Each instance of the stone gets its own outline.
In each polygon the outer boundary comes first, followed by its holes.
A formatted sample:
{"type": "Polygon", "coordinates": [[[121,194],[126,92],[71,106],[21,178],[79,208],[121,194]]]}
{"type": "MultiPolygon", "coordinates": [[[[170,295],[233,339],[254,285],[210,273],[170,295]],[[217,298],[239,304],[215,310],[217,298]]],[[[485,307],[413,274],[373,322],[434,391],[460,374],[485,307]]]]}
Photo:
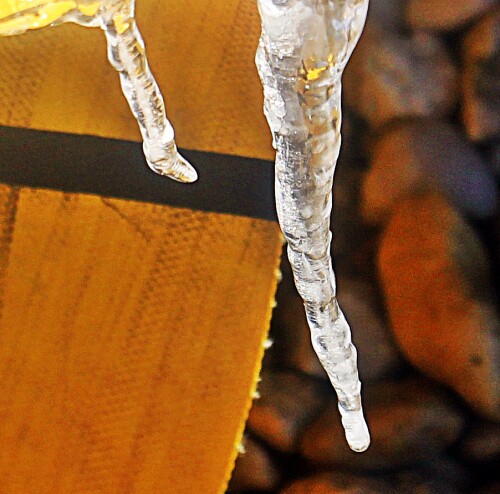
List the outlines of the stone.
{"type": "Polygon", "coordinates": [[[229,486],[228,492],[233,492],[250,490],[271,491],[275,489],[279,483],[281,476],[270,454],[266,448],[251,438],[247,437],[244,441],[244,452],[237,458],[229,486]]]}
{"type": "Polygon", "coordinates": [[[345,72],[343,85],[346,104],[366,119],[371,126],[376,128],[392,120],[407,117],[423,117],[432,116],[437,117],[447,115],[454,107],[458,93],[457,72],[444,45],[438,38],[426,33],[415,33],[411,37],[388,33],[373,23],[367,26],[345,72]]]}
{"type": "Polygon", "coordinates": [[[494,306],[488,262],[483,246],[475,233],[441,195],[434,193],[409,198],[401,202],[390,219],[382,237],[379,253],[379,271],[395,338],[407,359],[425,374],[451,387],[478,413],[491,418],[500,418],[500,397],[498,393],[500,376],[497,357],[500,325],[494,306]]]}
{"type": "Polygon", "coordinates": [[[467,34],[463,43],[462,104],[463,122],[469,136],[473,141],[482,141],[500,137],[500,6],[477,23],[467,34]]]}
{"type": "Polygon", "coordinates": [[[462,457],[467,460],[477,463],[497,463],[500,459],[500,424],[491,422],[481,422],[473,425],[460,445],[460,452],[462,457]]]}
{"type": "Polygon", "coordinates": [[[336,403],[333,403],[323,411],[307,430],[302,439],[300,451],[310,462],[317,465],[360,470],[388,470],[414,464],[431,456],[438,454],[456,442],[463,428],[464,420],[461,413],[443,396],[442,392],[424,379],[405,379],[394,382],[381,382],[364,388],[364,407],[372,439],[371,447],[362,454],[353,453],[344,442],[342,427],[337,417],[336,403]]]}
{"type": "Polygon", "coordinates": [[[362,188],[362,214],[367,222],[377,224],[385,221],[396,204],[409,195],[426,190],[436,189],[444,193],[453,205],[466,215],[480,219],[487,218],[495,213],[498,203],[498,194],[495,180],[491,167],[456,128],[445,122],[418,119],[399,123],[382,133],[374,143],[370,169],[365,177],[362,188]]]}
{"type": "Polygon", "coordinates": [[[410,0],[407,7],[406,16],[408,22],[410,26],[416,29],[430,29],[444,31],[454,30],[461,27],[475,18],[483,14],[494,5],[496,0],[410,0]]]}
{"type": "Polygon", "coordinates": [[[364,477],[343,473],[326,473],[295,481],[283,489],[280,494],[398,494],[398,492],[388,483],[383,480],[375,479],[371,477],[364,477]]]}
{"type": "Polygon", "coordinates": [[[308,377],[296,374],[292,372],[264,370],[261,376],[261,382],[259,386],[260,399],[256,400],[253,405],[247,423],[249,430],[277,450],[290,453],[296,450],[299,439],[308,425],[323,407],[330,393],[329,385],[322,383],[308,377]]]}

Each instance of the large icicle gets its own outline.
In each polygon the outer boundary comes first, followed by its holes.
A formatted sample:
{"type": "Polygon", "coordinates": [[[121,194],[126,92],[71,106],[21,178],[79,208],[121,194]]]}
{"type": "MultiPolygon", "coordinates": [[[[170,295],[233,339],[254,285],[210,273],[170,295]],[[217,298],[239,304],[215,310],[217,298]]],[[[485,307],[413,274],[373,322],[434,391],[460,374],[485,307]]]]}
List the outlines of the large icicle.
{"type": "Polygon", "coordinates": [[[340,148],[341,108],[341,78],[343,70],[358,40],[363,28],[369,0],[258,0],[262,23],[262,34],[256,58],[257,67],[264,87],[265,105],[264,110],[273,135],[273,143],[276,150],[276,200],[280,224],[288,244],[288,252],[297,288],[304,301],[308,321],[311,331],[313,346],[338,395],[339,407],[349,446],[356,451],[365,451],[371,442],[362,410],[355,349],[351,341],[350,328],[337,302],[335,281],[330,254],[331,233],[329,227],[332,200],[331,195],[334,171],[340,148]]]}

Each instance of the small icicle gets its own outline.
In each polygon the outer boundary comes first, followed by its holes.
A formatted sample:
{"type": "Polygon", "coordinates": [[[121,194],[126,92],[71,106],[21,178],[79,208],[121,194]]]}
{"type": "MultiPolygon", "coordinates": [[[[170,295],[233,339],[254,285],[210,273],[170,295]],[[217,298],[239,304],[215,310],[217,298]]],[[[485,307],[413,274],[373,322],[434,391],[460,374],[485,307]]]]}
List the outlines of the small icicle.
{"type": "Polygon", "coordinates": [[[195,169],[178,153],[174,138],[174,130],[166,116],[164,101],[147,61],[143,40],[135,20],[135,0],[69,0],[62,2],[0,0],[0,37],[21,34],[27,31],[69,22],[91,27],[101,27],[105,33],[108,44],[108,57],[110,62],[119,73],[122,90],[137,121],[143,138],[143,147],[146,160],[150,168],[157,173],[185,183],[193,182],[198,178],[195,169]]]}
{"type": "Polygon", "coordinates": [[[187,160],[178,153],[174,138],[174,130],[166,116],[164,101],[157,84],[152,74],[146,57],[143,39],[136,24],[134,14],[135,0],[125,0],[117,5],[115,1],[104,0],[103,4],[109,4],[110,13],[105,12],[101,13],[101,26],[105,33],[108,43],[108,57],[110,62],[119,73],[122,90],[137,121],[143,138],[143,148],[147,162],[151,169],[160,175],[164,175],[181,182],[190,183],[197,180],[197,173],[187,160]]]}
{"type": "Polygon", "coordinates": [[[340,411],[349,446],[356,451],[366,451],[370,441],[368,429],[363,416],[360,393],[361,386],[356,365],[356,351],[351,341],[350,328],[337,303],[336,286],[330,255],[331,234],[329,230],[333,176],[340,148],[341,108],[341,75],[363,29],[369,0],[257,0],[262,21],[262,34],[256,58],[257,67],[263,84],[265,100],[264,110],[273,135],[273,144],[276,149],[276,199],[279,221],[288,245],[288,252],[297,288],[304,301],[308,321],[311,331],[313,346],[338,395],[340,411]]]}

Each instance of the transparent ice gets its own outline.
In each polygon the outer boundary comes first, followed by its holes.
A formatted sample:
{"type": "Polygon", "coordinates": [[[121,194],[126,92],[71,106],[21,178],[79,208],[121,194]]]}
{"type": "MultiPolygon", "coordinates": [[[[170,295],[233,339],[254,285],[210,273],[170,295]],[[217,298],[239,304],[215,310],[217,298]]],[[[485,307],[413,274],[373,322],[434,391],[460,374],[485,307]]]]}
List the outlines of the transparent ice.
{"type": "Polygon", "coordinates": [[[101,28],[106,35],[109,61],[119,74],[123,92],[139,125],[143,140],[143,148],[147,163],[153,171],[182,182],[194,182],[197,178],[197,174],[193,167],[178,153],[174,138],[174,131],[166,115],[164,102],[161,93],[148,65],[142,38],[134,17],[135,0],[0,0],[0,37],[21,34],[29,30],[71,22],[85,26],[101,28]]]}
{"type": "MultiPolygon", "coordinates": [[[[304,301],[314,347],[338,395],[340,411],[349,446],[356,451],[363,451],[368,447],[370,438],[361,407],[360,384],[356,364],[356,350],[352,344],[349,326],[337,303],[335,278],[330,257],[331,233],[328,228],[332,201],[331,194],[334,171],[340,148],[341,106],[341,78],[343,70],[362,32],[369,0],[257,0],[262,20],[262,33],[256,59],[258,70],[264,87],[265,111],[273,136],[273,143],[276,150],[276,196],[279,221],[288,244],[288,252],[298,290],[304,301]]],[[[143,41],[134,17],[135,0],[0,0],[0,36],[16,35],[34,29],[70,22],[103,29],[107,40],[109,61],[119,73],[123,92],[140,127],[146,161],[155,172],[183,182],[194,182],[197,177],[196,170],[177,152],[173,128],[166,117],[163,99],[147,62],[143,41]]]]}
{"type": "Polygon", "coordinates": [[[348,443],[354,451],[365,451],[369,445],[370,438],[362,410],[356,351],[351,341],[350,328],[337,302],[335,281],[330,254],[331,233],[329,229],[333,178],[341,143],[341,77],[345,66],[362,32],[368,8],[368,0],[257,0],[262,22],[262,33],[256,57],[256,62],[264,90],[264,110],[273,135],[273,144],[276,150],[276,198],[279,221],[288,245],[288,252],[297,288],[304,302],[314,348],[337,393],[339,408],[348,443]]]}

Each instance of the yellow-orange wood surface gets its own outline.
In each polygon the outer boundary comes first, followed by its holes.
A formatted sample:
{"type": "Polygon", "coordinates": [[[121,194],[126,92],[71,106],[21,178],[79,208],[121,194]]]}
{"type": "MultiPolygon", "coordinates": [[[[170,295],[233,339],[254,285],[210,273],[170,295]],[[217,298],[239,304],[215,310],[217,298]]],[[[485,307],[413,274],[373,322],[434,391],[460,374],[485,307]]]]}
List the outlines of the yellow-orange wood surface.
{"type": "MultiPolygon", "coordinates": [[[[272,159],[274,155],[271,145],[270,134],[262,112],[263,96],[254,61],[260,30],[260,22],[255,0],[136,0],[138,23],[143,35],[150,64],[165,97],[168,114],[175,128],[178,143],[181,147],[261,158],[272,159]]],[[[0,39],[0,124],[140,140],[139,132],[120,89],[118,76],[107,61],[104,34],[98,29],[90,29],[67,24],[56,28],[33,31],[22,36],[0,39]]]]}
{"type": "Polygon", "coordinates": [[[92,196],[0,186],[0,283],[1,287],[0,342],[0,490],[2,494],[39,493],[217,493],[223,490],[250,402],[275,285],[274,269],[278,253],[275,225],[265,221],[92,196]]]}
{"type": "MultiPolygon", "coordinates": [[[[270,316],[281,240],[276,224],[266,221],[95,196],[0,186],[0,494],[218,494],[225,490],[254,390],[270,316]]],[[[262,96],[253,61],[259,26],[255,3],[240,0],[137,0],[138,16],[153,69],[166,97],[168,113],[177,131],[179,145],[194,149],[267,158],[272,156],[269,133],[261,112],[262,96]]],[[[0,40],[0,124],[138,140],[139,132],[119,88],[118,76],[107,63],[104,37],[100,31],[67,25],[0,40]]]]}

